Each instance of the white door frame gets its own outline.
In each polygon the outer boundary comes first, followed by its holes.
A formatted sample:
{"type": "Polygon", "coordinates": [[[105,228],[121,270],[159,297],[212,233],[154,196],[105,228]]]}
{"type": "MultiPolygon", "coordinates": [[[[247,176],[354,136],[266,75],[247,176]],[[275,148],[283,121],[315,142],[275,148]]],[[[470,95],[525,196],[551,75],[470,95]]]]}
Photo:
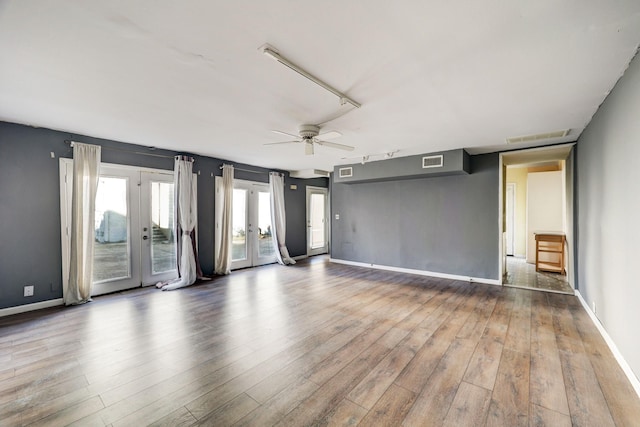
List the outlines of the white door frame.
{"type": "Polygon", "coordinates": [[[506,255],[514,255],[515,251],[515,213],[516,191],[516,183],[507,183],[506,193],[505,209],[507,217],[505,224],[511,224],[511,228],[507,227],[505,231],[506,233],[506,255]],[[509,206],[511,209],[509,212],[509,206]],[[510,247],[511,251],[508,251],[510,247]]]}
{"type": "MultiPolygon", "coordinates": [[[[505,171],[504,155],[512,154],[516,152],[521,153],[533,153],[542,151],[567,147],[573,147],[575,143],[562,144],[549,147],[539,147],[535,148],[504,152],[499,154],[499,187],[498,191],[499,207],[498,223],[499,227],[498,265],[499,277],[499,284],[503,285],[504,274],[506,267],[506,256],[505,258],[506,249],[504,243],[504,217],[503,212],[504,206],[505,182],[506,178],[505,171]]],[[[570,249],[574,242],[569,240],[574,240],[573,231],[573,219],[567,210],[566,220],[567,236],[571,238],[567,240],[567,245],[572,245],[569,247],[566,265],[567,277],[568,282],[573,289],[575,289],[575,284],[573,271],[574,263],[574,251],[570,249]]],[[[567,176],[564,186],[573,188],[573,200],[565,201],[573,206],[575,199],[575,184],[572,176],[567,176]]],[[[575,171],[575,151],[574,153],[574,164],[571,169],[575,171]]],[[[565,171],[567,167],[565,164],[565,171]]]]}
{"type": "MultiPolygon", "coordinates": [[[[234,227],[234,221],[233,219],[235,215],[234,210],[238,200],[238,195],[235,190],[241,189],[245,191],[245,211],[244,218],[245,222],[244,226],[245,234],[245,250],[246,258],[235,260],[233,258],[233,236],[230,244],[232,245],[231,252],[231,262],[230,269],[233,270],[243,268],[251,267],[253,262],[249,239],[250,222],[249,215],[250,184],[234,179],[233,184],[233,204],[231,208],[232,228],[234,227]]],[[[222,177],[216,177],[216,180],[222,180],[222,177]]],[[[217,219],[216,222],[221,223],[221,219],[217,219]]]]}
{"type": "MultiPolygon", "coordinates": [[[[143,286],[147,286],[154,285],[159,282],[164,282],[178,277],[177,260],[173,269],[157,273],[153,271],[152,264],[153,264],[152,249],[153,238],[152,215],[152,195],[151,182],[174,183],[174,173],[167,171],[158,171],[154,172],[146,171],[140,171],[140,224],[142,239],[142,245],[140,254],[141,262],[141,281],[143,286]]],[[[173,237],[174,250],[177,257],[177,240],[175,234],[173,237]]],[[[176,219],[174,214],[173,223],[170,228],[175,231],[176,227],[175,223],[176,219]]]]}
{"type": "Polygon", "coordinates": [[[328,189],[323,187],[307,186],[306,189],[306,226],[307,256],[311,256],[315,255],[328,253],[329,249],[329,238],[330,234],[329,229],[330,225],[329,216],[330,209],[329,208],[329,204],[328,189]],[[311,248],[311,234],[312,232],[310,203],[312,194],[323,194],[325,202],[324,216],[323,220],[324,222],[325,246],[318,248],[311,248]]]}

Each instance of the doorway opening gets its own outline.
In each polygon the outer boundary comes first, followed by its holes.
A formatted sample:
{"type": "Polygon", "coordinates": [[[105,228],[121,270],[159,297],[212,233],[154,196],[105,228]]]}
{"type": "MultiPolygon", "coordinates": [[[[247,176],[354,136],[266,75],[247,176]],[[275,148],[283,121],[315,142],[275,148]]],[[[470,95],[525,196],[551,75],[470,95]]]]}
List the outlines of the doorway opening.
{"type": "Polygon", "coordinates": [[[574,294],[573,266],[573,143],[564,145],[503,153],[500,155],[502,176],[500,181],[501,205],[500,230],[502,285],[569,294],[574,294]],[[559,240],[563,243],[555,244],[552,251],[546,241],[550,235],[553,240],[559,240]]]}

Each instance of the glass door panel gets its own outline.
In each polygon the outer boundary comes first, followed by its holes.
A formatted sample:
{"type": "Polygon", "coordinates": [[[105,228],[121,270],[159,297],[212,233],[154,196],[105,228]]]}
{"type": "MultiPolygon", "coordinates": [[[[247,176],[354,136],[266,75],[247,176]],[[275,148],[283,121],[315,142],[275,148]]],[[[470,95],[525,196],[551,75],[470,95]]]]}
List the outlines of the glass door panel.
{"type": "Polygon", "coordinates": [[[93,282],[97,283],[127,278],[131,277],[130,270],[130,251],[129,220],[127,203],[128,183],[127,178],[110,177],[100,176],[96,198],[93,282]]]}
{"type": "Polygon", "coordinates": [[[96,195],[94,240],[93,295],[97,295],[139,286],[139,261],[136,257],[139,250],[139,241],[137,237],[138,211],[136,202],[131,204],[131,200],[137,200],[139,192],[137,184],[138,180],[135,173],[129,170],[114,167],[102,166],[96,195]]]}
{"type": "Polygon", "coordinates": [[[251,266],[251,261],[249,255],[247,234],[249,233],[248,202],[249,190],[244,188],[234,188],[233,193],[232,222],[232,268],[241,268],[251,266]]]}
{"type": "Polygon", "coordinates": [[[152,221],[151,246],[151,262],[153,274],[163,273],[169,271],[175,271],[177,263],[177,251],[175,239],[175,224],[173,212],[174,208],[173,188],[174,186],[173,182],[168,183],[158,182],[151,182],[151,191],[152,209],[151,213],[152,221]]]}
{"type": "Polygon", "coordinates": [[[324,225],[325,217],[325,197],[321,194],[313,193],[315,194],[311,194],[310,207],[310,229],[311,237],[310,241],[311,249],[317,249],[325,246],[325,229],[324,225]]]}
{"type": "Polygon", "coordinates": [[[258,202],[257,206],[258,214],[258,259],[268,262],[275,262],[272,260],[275,256],[275,252],[273,244],[273,239],[271,222],[270,201],[270,192],[258,191],[258,202]]]}
{"type": "Polygon", "coordinates": [[[175,232],[176,228],[175,215],[175,205],[173,175],[169,173],[161,173],[141,172],[141,189],[142,249],[141,257],[142,261],[142,285],[148,285],[178,277],[177,266],[177,248],[175,232]]]}
{"type": "Polygon", "coordinates": [[[315,255],[329,252],[328,251],[328,194],[327,188],[312,187],[307,187],[307,255],[315,255]]]}

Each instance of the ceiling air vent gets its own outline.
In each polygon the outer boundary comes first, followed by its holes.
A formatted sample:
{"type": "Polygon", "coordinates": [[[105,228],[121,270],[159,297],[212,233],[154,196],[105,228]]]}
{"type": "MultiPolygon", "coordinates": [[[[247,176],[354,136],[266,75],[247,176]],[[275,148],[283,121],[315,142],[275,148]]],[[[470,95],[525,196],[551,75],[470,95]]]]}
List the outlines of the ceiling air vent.
{"type": "Polygon", "coordinates": [[[512,137],[506,139],[506,142],[510,144],[515,143],[534,142],[549,139],[565,137],[570,133],[571,129],[565,129],[565,130],[529,135],[524,136],[512,137]]]}
{"type": "Polygon", "coordinates": [[[353,175],[353,168],[351,167],[346,167],[344,168],[340,168],[339,171],[339,177],[342,178],[352,177],[353,175]]]}
{"type": "Polygon", "coordinates": [[[443,155],[437,155],[433,156],[426,156],[422,158],[422,168],[435,168],[442,167],[443,165],[443,155]]]}

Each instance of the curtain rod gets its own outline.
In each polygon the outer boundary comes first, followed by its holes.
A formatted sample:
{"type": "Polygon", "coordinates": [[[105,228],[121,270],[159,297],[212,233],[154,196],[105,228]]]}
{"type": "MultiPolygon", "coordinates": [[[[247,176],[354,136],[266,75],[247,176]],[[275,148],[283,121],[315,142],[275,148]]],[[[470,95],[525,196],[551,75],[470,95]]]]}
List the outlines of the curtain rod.
{"type": "MultiPolygon", "coordinates": [[[[155,157],[166,158],[170,158],[172,159],[176,157],[174,156],[167,155],[148,153],[142,152],[122,149],[110,147],[100,146],[102,149],[107,150],[118,151],[128,153],[143,155],[155,157]]],[[[79,141],[65,140],[63,142],[73,147],[74,143],[79,141]]],[[[149,148],[152,149],[156,149],[154,148],[149,148]]]]}
{"type": "MultiPolygon", "coordinates": [[[[285,175],[284,173],[273,171],[257,171],[239,168],[236,168],[234,165],[234,171],[235,170],[260,174],[265,173],[263,174],[273,173],[277,173],[284,177],[285,175]]],[[[220,169],[222,171],[224,164],[218,168],[220,169]]],[[[233,166],[233,165],[229,165],[232,166],[233,166]]]]}

